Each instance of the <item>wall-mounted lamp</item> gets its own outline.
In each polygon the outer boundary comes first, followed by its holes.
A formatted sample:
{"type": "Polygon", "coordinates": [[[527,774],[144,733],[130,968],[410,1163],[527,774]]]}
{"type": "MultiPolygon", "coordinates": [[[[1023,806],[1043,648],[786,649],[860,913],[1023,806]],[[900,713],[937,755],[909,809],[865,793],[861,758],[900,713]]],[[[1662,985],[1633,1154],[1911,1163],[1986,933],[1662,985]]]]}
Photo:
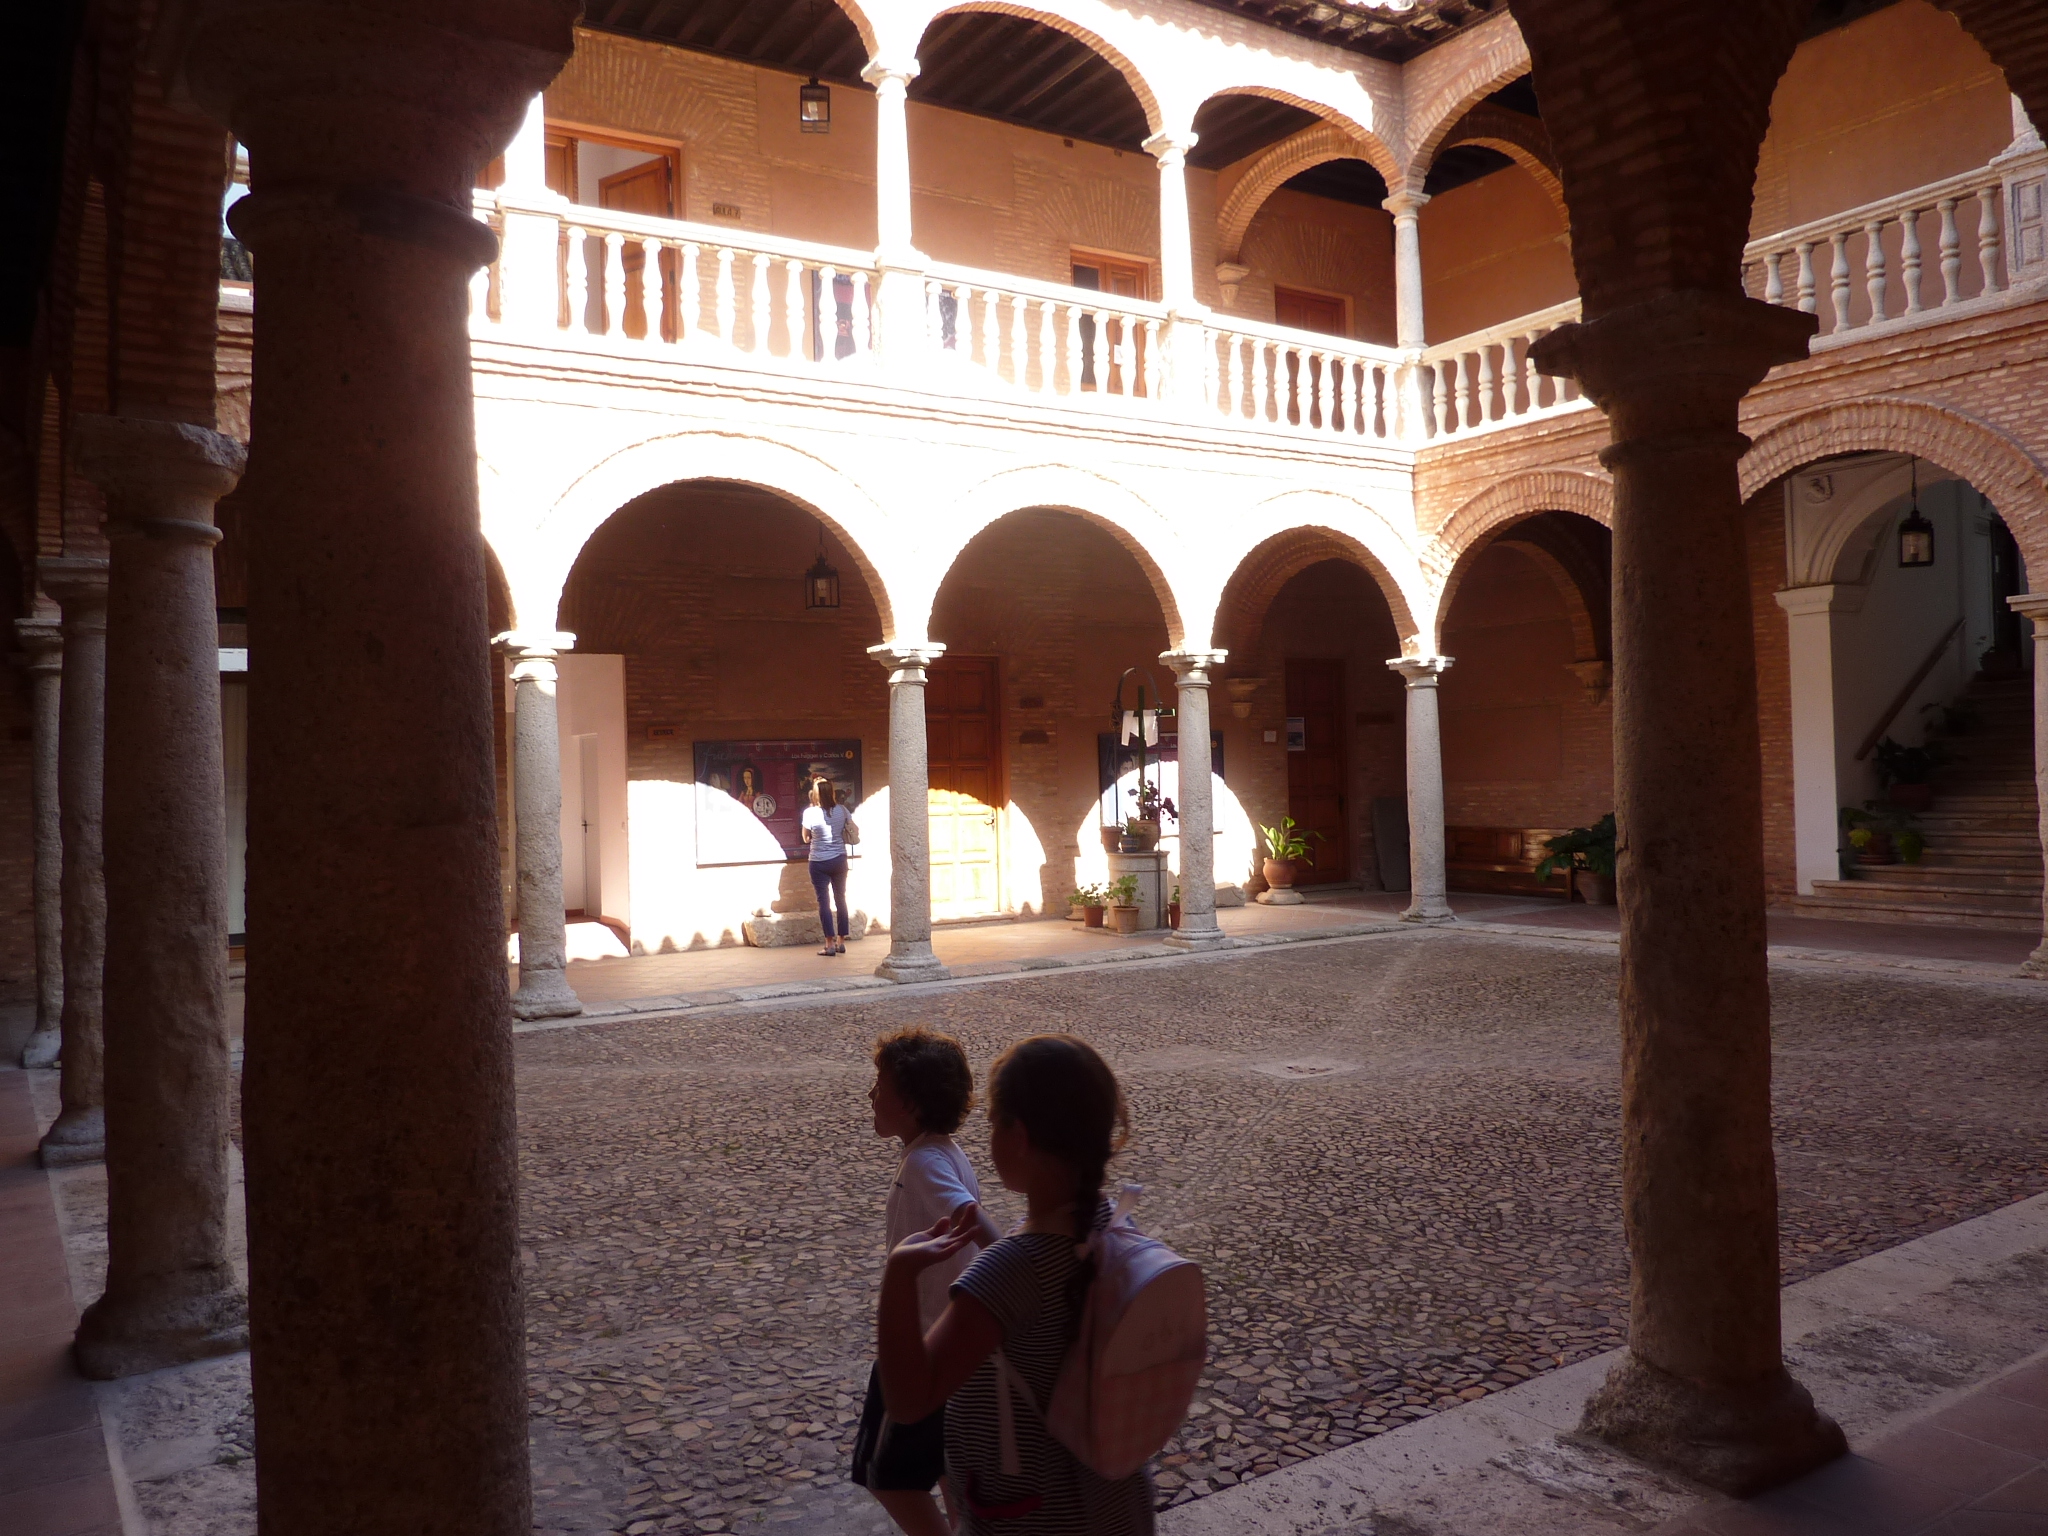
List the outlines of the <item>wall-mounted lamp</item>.
{"type": "Polygon", "coordinates": [[[825,560],[822,525],[820,523],[818,556],[804,576],[805,609],[837,609],[841,606],[839,572],[825,560]]]}
{"type": "Polygon", "coordinates": [[[799,91],[799,116],[800,130],[805,133],[829,134],[831,121],[831,91],[814,76],[799,91]]]}
{"type": "Polygon", "coordinates": [[[1921,514],[1917,498],[1917,456],[1912,461],[1912,488],[1909,512],[1898,527],[1898,563],[1900,567],[1929,567],[1935,563],[1934,530],[1932,523],[1921,514]]]}

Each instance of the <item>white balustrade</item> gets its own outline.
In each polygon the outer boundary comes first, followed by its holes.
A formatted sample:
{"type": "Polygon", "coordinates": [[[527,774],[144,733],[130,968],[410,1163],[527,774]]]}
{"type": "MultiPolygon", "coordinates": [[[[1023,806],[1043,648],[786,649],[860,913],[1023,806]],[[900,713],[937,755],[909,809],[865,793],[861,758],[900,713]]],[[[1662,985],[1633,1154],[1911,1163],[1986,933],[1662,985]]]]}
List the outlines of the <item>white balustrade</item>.
{"type": "MultiPolygon", "coordinates": [[[[1400,354],[1390,347],[1303,332],[1219,315],[1210,322],[1202,345],[1205,386],[1202,398],[1207,408],[1234,424],[1251,425],[1314,438],[1384,440],[1393,434],[1389,403],[1400,354]]],[[[1147,346],[1160,344],[1147,332],[1147,346]]]]}
{"type": "Polygon", "coordinates": [[[1429,348],[1423,354],[1424,400],[1434,411],[1434,438],[1444,438],[1541,419],[1567,409],[1585,409],[1582,397],[1568,381],[1546,378],[1537,371],[1531,348],[1542,335],[1579,317],[1579,304],[1573,301],[1429,348]]]}

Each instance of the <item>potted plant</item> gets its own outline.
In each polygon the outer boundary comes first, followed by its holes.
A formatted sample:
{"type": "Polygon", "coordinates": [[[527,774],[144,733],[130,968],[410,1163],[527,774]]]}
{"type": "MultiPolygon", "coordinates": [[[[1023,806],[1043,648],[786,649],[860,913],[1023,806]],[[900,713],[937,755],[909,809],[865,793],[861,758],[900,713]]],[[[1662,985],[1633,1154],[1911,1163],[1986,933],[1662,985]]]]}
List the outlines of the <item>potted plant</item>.
{"type": "Polygon", "coordinates": [[[1562,868],[1567,874],[1567,903],[1576,895],[1588,905],[1613,905],[1617,831],[1612,811],[1591,826],[1576,828],[1544,841],[1546,855],[1534,869],[1538,881],[1547,880],[1552,872],[1562,868]]]}
{"type": "Polygon", "coordinates": [[[1181,924],[1181,887],[1175,883],[1167,907],[1167,917],[1170,928],[1177,930],[1181,924]]]}
{"type": "Polygon", "coordinates": [[[1093,887],[1084,885],[1071,892],[1068,899],[1068,921],[1083,921],[1085,912],[1094,897],[1093,887]]]}
{"type": "Polygon", "coordinates": [[[1873,766],[1880,785],[1886,792],[1886,798],[1892,806],[1904,811],[1923,811],[1931,808],[1934,794],[1931,778],[1934,771],[1946,761],[1948,755],[1938,742],[1916,747],[1904,746],[1887,737],[1878,743],[1873,753],[1873,766]]]}
{"type": "Polygon", "coordinates": [[[1327,840],[1321,832],[1303,828],[1290,816],[1284,816],[1278,826],[1261,826],[1259,830],[1266,846],[1262,871],[1268,886],[1277,889],[1291,888],[1296,880],[1296,862],[1312,866],[1314,862],[1309,839],[1327,840]]]}
{"type": "Polygon", "coordinates": [[[1162,818],[1177,820],[1177,809],[1170,798],[1163,797],[1157,785],[1149,783],[1141,783],[1138,790],[1138,812],[1126,820],[1120,852],[1148,852],[1156,848],[1162,829],[1162,818]]]}
{"type": "Polygon", "coordinates": [[[1865,803],[1865,808],[1842,807],[1839,813],[1840,824],[1847,830],[1847,839],[1859,865],[1883,866],[1902,861],[1917,865],[1925,847],[1925,840],[1915,827],[1913,814],[1886,802],[1874,800],[1865,803]]]}
{"type": "Polygon", "coordinates": [[[1107,853],[1115,853],[1120,851],[1123,838],[1125,834],[1124,826],[1119,823],[1105,824],[1099,828],[1103,849],[1107,853]]]}
{"type": "Polygon", "coordinates": [[[1139,882],[1136,874],[1126,874],[1110,882],[1105,889],[1116,932],[1123,936],[1136,933],[1141,914],[1137,904],[1139,882]]]}
{"type": "Polygon", "coordinates": [[[1102,887],[1091,885],[1080,888],[1076,894],[1081,898],[1082,914],[1085,926],[1089,928],[1100,928],[1104,926],[1107,898],[1102,887]]]}

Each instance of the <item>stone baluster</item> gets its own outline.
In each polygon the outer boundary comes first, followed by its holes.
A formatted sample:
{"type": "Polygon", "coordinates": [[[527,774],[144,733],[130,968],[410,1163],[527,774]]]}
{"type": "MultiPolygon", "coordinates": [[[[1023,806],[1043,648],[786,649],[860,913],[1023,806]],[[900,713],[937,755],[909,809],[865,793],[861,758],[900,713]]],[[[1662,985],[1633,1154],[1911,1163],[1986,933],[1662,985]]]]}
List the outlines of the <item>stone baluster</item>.
{"type": "Polygon", "coordinates": [[[944,646],[928,643],[871,646],[868,653],[888,669],[890,689],[889,763],[891,887],[889,927],[890,955],[877,967],[876,974],[892,981],[909,982],[942,979],[949,974],[934,954],[931,944],[928,751],[925,714],[926,668],[943,654],[944,646]]]}
{"type": "Polygon", "coordinates": [[[1330,433],[1342,432],[1344,426],[1340,393],[1340,370],[1347,366],[1334,351],[1323,354],[1321,369],[1321,391],[1323,398],[1323,430],[1330,433]]]}
{"type": "Polygon", "coordinates": [[[1028,365],[1023,318],[1024,299],[1019,295],[1011,294],[1007,298],[1005,324],[1005,339],[1010,362],[1011,383],[1022,393],[1028,386],[1028,365]]]}
{"type": "Polygon", "coordinates": [[[737,298],[733,268],[736,253],[731,247],[720,247],[717,253],[717,263],[715,283],[717,335],[728,348],[737,349],[737,298]]]}
{"type": "Polygon", "coordinates": [[[1452,366],[1449,362],[1440,361],[1427,366],[1431,378],[1435,428],[1437,437],[1447,435],[1451,429],[1450,394],[1445,368],[1452,366]]]}
{"type": "Polygon", "coordinates": [[[956,307],[956,337],[955,350],[963,360],[971,364],[975,362],[978,331],[974,309],[974,289],[965,283],[955,287],[956,307]]]}
{"type": "Polygon", "coordinates": [[[1454,429],[1467,430],[1477,423],[1474,406],[1474,367],[1471,354],[1460,353],[1450,361],[1455,377],[1455,392],[1456,410],[1454,429]]]}
{"type": "Polygon", "coordinates": [[[628,305],[624,255],[625,240],[619,232],[606,233],[602,245],[604,266],[603,277],[604,306],[603,333],[608,336],[622,338],[626,335],[628,305]]]}
{"type": "Polygon", "coordinates": [[[59,766],[63,638],[60,618],[48,609],[16,621],[16,636],[25,656],[30,686],[30,795],[33,857],[32,892],[36,986],[36,1021],[19,1059],[24,1068],[49,1068],[57,1063],[60,1051],[63,992],[62,913],[62,838],[60,820],[59,766]]]}
{"type": "Polygon", "coordinates": [[[1037,392],[1049,396],[1055,392],[1055,345],[1054,306],[1052,302],[1042,300],[1037,303],[1037,343],[1039,374],[1037,392]]]}
{"type": "Polygon", "coordinates": [[[793,363],[802,360],[804,353],[804,325],[807,309],[804,290],[805,269],[801,261],[793,258],[784,261],[785,285],[783,300],[784,323],[786,338],[785,356],[793,363]]]}
{"type": "Polygon", "coordinates": [[[838,333],[837,269],[828,263],[818,270],[815,308],[817,332],[817,361],[822,364],[836,360],[836,344],[838,333]]]}
{"type": "Polygon", "coordinates": [[[1957,303],[1961,297],[1960,277],[1961,271],[1961,239],[1956,213],[1959,199],[1946,197],[1939,200],[1938,209],[1940,220],[1939,247],[1939,262],[1944,286],[1943,307],[1957,303]]]}
{"type": "Polygon", "coordinates": [[[1911,315],[1921,313],[1924,308],[1922,293],[1922,251],[1919,228],[1922,209],[1908,208],[1900,217],[1901,239],[1901,280],[1904,298],[1904,314],[1911,315]]]}
{"type": "Polygon", "coordinates": [[[1084,350],[1081,322],[1081,307],[1070,301],[1064,305],[1065,357],[1066,393],[1070,396],[1079,394],[1083,388],[1084,350]]]}
{"type": "Polygon", "coordinates": [[[520,956],[512,1009],[517,1018],[534,1019],[581,1015],[584,1007],[566,979],[567,943],[563,867],[561,776],[558,713],[558,655],[574,646],[574,634],[526,634],[511,631],[496,638],[511,654],[514,697],[512,782],[515,831],[514,857],[520,956]]]}
{"type": "Polygon", "coordinates": [[[588,267],[588,232],[579,226],[569,225],[566,230],[568,244],[565,271],[567,290],[568,330],[578,336],[587,332],[591,298],[588,267]]]}
{"type": "Polygon", "coordinates": [[[1615,803],[1619,834],[1622,1210],[1632,1273],[1628,1356],[1587,1404],[1583,1430],[1737,1495],[1776,1485],[1844,1451],[1843,1436],[1785,1370],[1781,1349],[1777,1187],[1771,1131],[1771,1049],[1754,622],[1737,465],[1749,442],[1737,429],[1740,398],[1775,365],[1806,357],[1814,320],[1734,294],[1681,290],[1563,328],[1541,346],[1545,371],[1573,373],[1607,416],[1612,443],[1599,456],[1614,477],[1614,568],[1630,575],[1614,611],[1615,803]],[[1703,818],[1726,834],[1716,860],[1690,858],[1687,826],[1703,818]]]}
{"type": "Polygon", "coordinates": [[[1111,316],[1111,323],[1114,328],[1113,352],[1116,372],[1115,381],[1117,390],[1127,397],[1135,393],[1135,367],[1134,363],[1135,321],[1127,317],[1111,316]]]}
{"type": "Polygon", "coordinates": [[[1545,331],[1537,331],[1529,334],[1524,341],[1522,368],[1523,381],[1522,388],[1526,411],[1532,412],[1540,407],[1542,392],[1542,379],[1536,363],[1534,347],[1545,331]]]}
{"type": "Polygon", "coordinates": [[[853,356],[858,357],[872,354],[874,350],[873,321],[873,275],[857,271],[850,274],[851,290],[851,328],[854,347],[853,356]]]}
{"type": "Polygon", "coordinates": [[[1993,185],[1979,188],[1978,245],[1979,263],[1983,281],[1982,293],[1989,294],[2002,291],[2005,286],[2000,271],[2001,234],[2000,217],[2001,186],[1993,185]]]}
{"type": "Polygon", "coordinates": [[[1160,660],[1173,670],[1177,680],[1178,802],[1180,925],[1165,942],[1177,949],[1212,949],[1228,943],[1216,919],[1212,747],[1209,703],[1212,671],[1227,660],[1227,652],[1190,650],[1163,653],[1160,660]]]}
{"type": "Polygon", "coordinates": [[[108,562],[102,558],[66,557],[39,561],[40,585],[61,607],[62,669],[59,697],[58,786],[62,862],[60,875],[63,994],[60,1017],[60,1113],[39,1146],[40,1162],[47,1168],[99,1161],[104,1152],[104,1075],[103,992],[106,910],[103,844],[104,703],[108,562]]]}
{"type": "Polygon", "coordinates": [[[1205,329],[1201,349],[1202,397],[1204,407],[1213,411],[1218,407],[1222,390],[1220,375],[1217,334],[1205,329]]]}
{"type": "Polygon", "coordinates": [[[1766,253],[1763,259],[1764,273],[1764,301],[1773,304],[1783,304],[1784,290],[1782,267],[1783,252],[1774,251],[1766,253]]]}
{"type": "Polygon", "coordinates": [[[572,51],[575,4],[548,0],[516,6],[342,8],[211,6],[189,13],[183,74],[198,104],[249,144],[254,180],[229,219],[263,271],[263,318],[254,349],[252,461],[238,497],[255,529],[247,561],[260,655],[249,676],[248,978],[243,1086],[253,1391],[263,1425],[263,1527],[308,1536],[407,1531],[524,1533],[533,1522],[519,1264],[517,1138],[490,702],[486,551],[480,535],[470,340],[460,315],[469,276],[497,244],[470,213],[474,177],[572,51]]]}
{"type": "Polygon", "coordinates": [[[1800,241],[1796,247],[1797,265],[1797,308],[1804,313],[1815,314],[1818,306],[1816,273],[1813,258],[1815,241],[1800,241]]]}
{"type": "Polygon", "coordinates": [[[1508,337],[1501,344],[1501,393],[1503,416],[1509,420],[1525,414],[1529,403],[1524,395],[1524,361],[1517,351],[1517,342],[1527,343],[1525,337],[1508,337]]]}
{"type": "Polygon", "coordinates": [[[240,479],[245,450],[231,438],[182,422],[82,415],[76,422],[79,465],[105,492],[110,553],[106,615],[104,823],[106,919],[104,979],[108,1267],[104,1292],[81,1316],[74,1352],[81,1373],[96,1380],[124,1377],[242,1349],[248,1345],[248,1309],[228,1252],[229,1132],[232,1083],[227,1005],[228,893],[217,624],[213,573],[214,505],[240,479]]]}
{"type": "MultiPolygon", "coordinates": [[[[2037,833],[2044,849],[2048,851],[2048,665],[2041,664],[2048,651],[2042,640],[2048,637],[2048,590],[2007,597],[2008,606],[2032,624],[2036,662],[2032,669],[2034,700],[2032,738],[2037,807],[2037,833]]],[[[2020,967],[2020,975],[2048,979],[2048,937],[2044,939],[2020,967]]],[[[2044,918],[2048,918],[2048,894],[2044,894],[2044,918]]]]}
{"type": "Polygon", "coordinates": [[[702,282],[700,266],[701,247],[695,242],[684,242],[681,247],[682,254],[678,288],[678,341],[693,345],[702,339],[702,282]]]}
{"type": "Polygon", "coordinates": [[[768,282],[769,258],[759,252],[750,255],[751,271],[748,320],[749,336],[749,351],[758,357],[768,357],[772,312],[768,282]]]}
{"type": "Polygon", "coordinates": [[[1494,347],[1490,344],[1484,344],[1478,349],[1478,421],[1483,422],[1500,419],[1495,407],[1496,372],[1494,358],[1494,347]]]}
{"type": "Polygon", "coordinates": [[[1870,303],[1869,324],[1879,324],[1887,318],[1888,276],[1887,258],[1883,246],[1883,232],[1888,220],[1880,217],[1867,221],[1863,227],[1866,238],[1865,265],[1866,290],[1870,303]]]}
{"type": "Polygon", "coordinates": [[[1830,236],[1832,249],[1831,282],[1831,300],[1833,308],[1832,333],[1840,333],[1849,329],[1851,324],[1851,270],[1847,252],[1847,244],[1851,231],[1841,229],[1830,236]]]}
{"type": "Polygon", "coordinates": [[[1454,919],[1447,898],[1446,845],[1438,684],[1441,674],[1452,665],[1452,657],[1396,657],[1385,664],[1403,677],[1406,688],[1405,746],[1411,875],[1411,902],[1401,915],[1403,921],[1437,923],[1454,919]]]}

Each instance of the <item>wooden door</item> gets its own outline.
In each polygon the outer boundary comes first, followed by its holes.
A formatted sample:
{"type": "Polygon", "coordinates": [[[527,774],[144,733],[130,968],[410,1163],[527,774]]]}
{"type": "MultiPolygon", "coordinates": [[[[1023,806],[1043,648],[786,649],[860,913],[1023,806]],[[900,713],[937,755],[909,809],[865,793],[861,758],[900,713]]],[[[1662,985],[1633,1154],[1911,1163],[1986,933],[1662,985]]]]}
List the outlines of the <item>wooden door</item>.
{"type": "MultiPolygon", "coordinates": [[[[1142,334],[1137,340],[1132,361],[1135,379],[1123,379],[1114,363],[1114,350],[1123,340],[1121,321],[1113,318],[1108,322],[1105,346],[1098,351],[1095,341],[1095,320],[1084,315],[1080,327],[1083,355],[1081,388],[1133,394],[1138,392],[1138,380],[1143,378],[1142,334]]],[[[1071,260],[1071,279],[1074,287],[1125,297],[1145,299],[1149,283],[1149,270],[1144,266],[1126,261],[1076,253],[1071,260]]]]}
{"type": "MultiPolygon", "coordinates": [[[[1339,298],[1275,286],[1276,323],[1289,328],[1336,336],[1347,335],[1345,301],[1339,298]]],[[[1287,355],[1288,391],[1286,414],[1290,423],[1301,424],[1306,417],[1312,418],[1314,393],[1321,387],[1323,370],[1331,366],[1327,361],[1310,364],[1310,399],[1303,402],[1300,375],[1302,360],[1298,354],[1289,351],[1287,355]]]]}
{"type": "Polygon", "coordinates": [[[926,695],[932,914],[935,920],[989,916],[1001,911],[999,816],[1003,793],[1000,753],[1000,690],[998,661],[994,658],[945,656],[929,668],[926,695]]]}
{"type": "Polygon", "coordinates": [[[1309,837],[1315,864],[1299,869],[1297,884],[1318,884],[1350,879],[1350,842],[1345,791],[1344,710],[1343,661],[1288,658],[1285,664],[1286,715],[1303,720],[1304,750],[1287,752],[1289,789],[1288,812],[1307,834],[1320,831],[1322,838],[1309,837]]]}
{"type": "MultiPolygon", "coordinates": [[[[607,209],[666,218],[675,217],[671,159],[662,155],[601,179],[599,187],[599,205],[607,209]]],[[[626,336],[640,340],[648,334],[648,320],[644,305],[652,304],[662,316],[661,337],[672,341],[674,332],[670,317],[672,306],[667,295],[673,286],[674,253],[664,248],[659,255],[659,277],[643,287],[640,276],[645,264],[644,247],[637,240],[627,242],[623,254],[627,314],[623,322],[626,336]]]]}

